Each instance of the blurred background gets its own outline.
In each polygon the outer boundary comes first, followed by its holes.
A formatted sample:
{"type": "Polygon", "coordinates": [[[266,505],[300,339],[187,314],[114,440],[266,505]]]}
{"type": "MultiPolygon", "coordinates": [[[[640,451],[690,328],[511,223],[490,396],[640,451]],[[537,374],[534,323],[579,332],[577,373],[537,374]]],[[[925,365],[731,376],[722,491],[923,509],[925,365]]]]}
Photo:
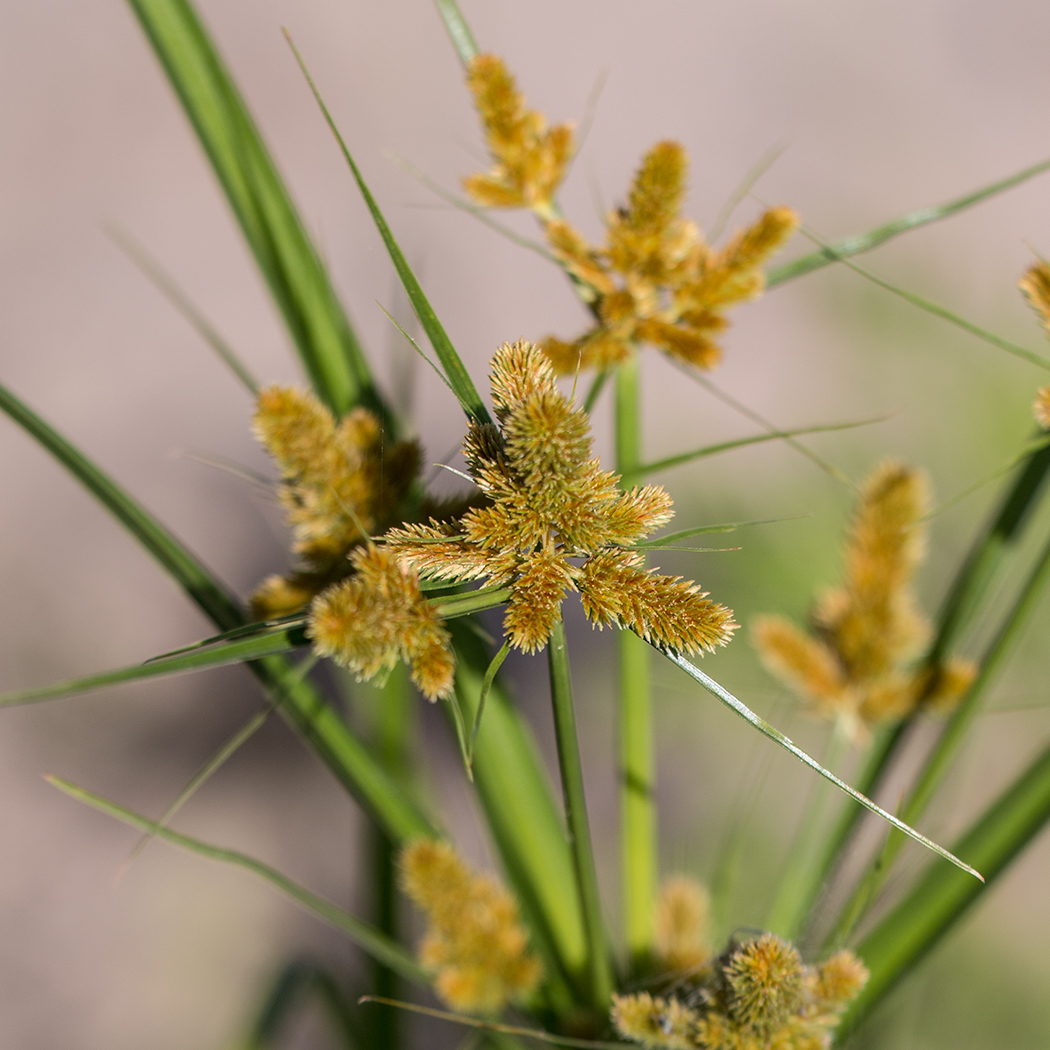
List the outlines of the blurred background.
{"type": "MultiPolygon", "coordinates": [[[[287,561],[279,511],[249,483],[201,459],[269,471],[248,430],[252,406],[242,388],[105,232],[115,225],[149,248],[264,382],[297,380],[291,347],[190,130],[127,5],[118,0],[0,1],[0,377],[141,499],[242,595],[287,561]]],[[[781,151],[754,190],[763,203],[790,203],[819,237],[833,239],[966,192],[1048,157],[1050,7],[1030,1],[886,0],[879,4],[591,0],[461,0],[482,48],[504,55],[531,102],[555,121],[594,116],[562,198],[567,215],[595,238],[646,148],[662,137],[680,138],[693,158],[688,213],[706,227],[757,161],[781,151]]],[[[263,984],[287,958],[308,952],[342,966],[353,956],[346,944],[246,877],[156,843],[117,881],[134,834],[48,788],[41,775],[52,771],[144,812],[158,815],[193,773],[261,704],[246,673],[232,669],[3,712],[0,718],[0,1046],[23,1050],[224,1047],[243,1029],[263,984]]],[[[485,159],[458,62],[429,0],[200,0],[200,9],[230,63],[384,379],[413,409],[431,461],[444,458],[461,437],[460,413],[425,368],[415,370],[380,306],[403,312],[385,253],[279,32],[288,25],[444,324],[478,380],[500,341],[580,332],[586,318],[559,272],[433,196],[397,164],[406,159],[449,190],[485,159]]],[[[843,269],[825,268],[735,312],[717,384],[782,427],[886,417],[879,425],[809,439],[810,447],[857,480],[888,455],[925,465],[942,501],[1006,465],[1029,434],[1038,370],[920,312],[843,269]]],[[[20,689],[140,660],[211,633],[204,621],[124,533],[17,427],[0,418],[0,690],[20,689]]],[[[761,923],[787,838],[814,780],[714,702],[669,672],[659,677],[660,793],[666,868],[710,878],[729,827],[746,818],[728,928],[761,923]],[[766,785],[748,810],[744,784],[766,785]]],[[[668,557],[663,567],[699,580],[745,624],[758,611],[801,616],[816,589],[835,580],[848,491],[791,448],[763,444],[667,473],[681,526],[762,518],[792,519],[732,534],[734,552],[668,557]]],[[[1050,1044],[1049,843],[1044,835],[892,1004],[871,1047],[1035,1050],[1050,1044]]],[[[179,827],[257,855],[350,908],[364,892],[354,874],[358,816],[290,732],[275,721],[254,738],[185,809],[179,827]]],[[[1045,337],[1015,288],[1034,251],[1050,254],[1050,175],[957,217],[904,237],[861,261],[875,271],[1037,351],[1045,337]]],[[[926,831],[949,839],[1047,739],[1045,609],[1029,631],[926,831]]],[[[644,381],[648,457],[755,433],[756,427],[648,351],[644,381]]],[[[592,636],[574,614],[591,803],[606,861],[608,904],[616,899],[608,636],[592,636]]],[[[759,669],[745,634],[704,667],[818,754],[826,740],[759,669]]],[[[998,489],[993,483],[936,516],[920,593],[930,614],[998,489]]],[[[486,859],[451,748],[433,747],[428,770],[473,857],[486,859]]],[[[544,669],[519,660],[517,694],[547,741],[544,669]]],[[[319,1025],[304,1020],[288,1045],[326,1047],[319,1025]]],[[[601,450],[607,450],[608,402],[594,413],[601,450]]],[[[762,205],[745,199],[733,218],[744,224],[762,205]]],[[[781,259],[810,249],[800,235],[781,259]]]]}

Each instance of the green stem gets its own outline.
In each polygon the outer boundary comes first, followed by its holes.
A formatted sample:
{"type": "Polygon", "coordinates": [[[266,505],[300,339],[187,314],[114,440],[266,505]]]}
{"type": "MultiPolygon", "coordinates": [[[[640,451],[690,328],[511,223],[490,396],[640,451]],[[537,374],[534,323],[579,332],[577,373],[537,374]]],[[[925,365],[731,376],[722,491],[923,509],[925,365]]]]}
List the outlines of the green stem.
{"type": "MultiPolygon", "coordinates": [[[[654,791],[653,725],[648,646],[629,631],[619,631],[618,636],[619,677],[619,782],[621,825],[621,870],[623,921],[629,961],[633,972],[640,972],[651,953],[653,940],[653,914],[657,877],[657,839],[654,791]]],[[[640,381],[638,359],[635,355],[617,369],[615,376],[615,436],[616,468],[628,485],[641,465],[640,381]]]]}
{"type": "Polygon", "coordinates": [[[551,692],[557,748],[570,846],[587,937],[591,1001],[603,1015],[608,1011],[613,987],[612,973],[601,909],[596,870],[586,807],[582,766],[580,758],[569,662],[564,624],[560,617],[552,632],[548,647],[551,692]]]}

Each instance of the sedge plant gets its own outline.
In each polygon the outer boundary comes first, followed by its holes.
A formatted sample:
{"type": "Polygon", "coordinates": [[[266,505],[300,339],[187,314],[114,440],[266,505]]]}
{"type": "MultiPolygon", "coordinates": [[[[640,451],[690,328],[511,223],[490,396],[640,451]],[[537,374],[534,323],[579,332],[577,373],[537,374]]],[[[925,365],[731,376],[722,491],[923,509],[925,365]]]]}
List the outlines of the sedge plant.
{"type": "MultiPolygon", "coordinates": [[[[844,530],[842,583],[818,594],[806,625],[774,612],[738,630],[732,596],[660,570],[662,552],[727,525],[693,524],[664,533],[675,512],[670,492],[649,479],[664,469],[743,445],[779,440],[817,459],[799,438],[828,426],[784,431],[756,417],[760,433],[646,461],[640,407],[648,362],[659,353],[701,385],[733,349],[732,317],[765,291],[873,249],[907,230],[951,215],[1047,169],[1046,163],[950,202],[772,264],[799,242],[800,218],[788,205],[765,207],[728,238],[709,238],[685,210],[690,158],[669,138],[650,146],[592,242],[558,201],[578,148],[575,127],[532,110],[505,59],[480,49],[455,0],[437,0],[477,116],[488,165],[464,174],[461,207],[499,228],[498,212],[524,210],[537,222],[538,247],[582,306],[579,331],[512,336],[492,350],[487,376],[471,375],[434,310],[294,44],[288,39],[430,347],[415,347],[442,377],[448,410],[464,420],[458,490],[438,494],[425,476],[423,443],[393,409],[229,72],[189,0],[129,0],[209,158],[303,367],[301,386],[259,385],[223,344],[216,347],[253,393],[253,433],[273,460],[273,490],[289,524],[289,558],[245,596],[234,595],[128,493],[5,387],[0,408],[65,466],[144,547],[215,626],[214,636],[134,666],[2,697],[3,705],[25,704],[155,676],[242,662],[280,712],[368,817],[374,914],[354,916],[250,856],[186,836],[171,826],[180,803],[255,729],[248,725],[157,819],[54,777],[58,788],[151,836],[253,873],[352,940],[375,964],[364,983],[298,963],[283,971],[246,1045],[278,1046],[279,1017],[311,989],[327,1007],[339,1045],[393,1050],[406,1037],[397,1024],[358,1025],[357,1012],[402,1008],[442,1017],[492,1044],[628,1045],[685,1050],[807,1050],[835,1045],[857,1028],[986,891],[1050,819],[1050,752],[1042,750],[954,843],[944,847],[917,830],[1050,575],[1050,547],[1032,559],[1026,544],[1050,465],[1050,386],[1035,395],[1036,435],[1009,466],[999,506],[959,567],[939,612],[922,610],[912,585],[925,557],[930,483],[920,466],[889,459],[849,485],[856,507],[844,530]],[[777,882],[764,927],[716,928],[707,891],[693,875],[661,870],[654,718],[654,660],[679,667],[701,700],[717,700],[837,789],[815,797],[777,882]],[[603,896],[583,768],[571,657],[578,647],[563,612],[576,595],[591,627],[615,633],[617,753],[608,757],[619,790],[619,901],[603,896]],[[841,750],[853,752],[854,785],[813,757],[720,683],[703,654],[748,645],[808,713],[832,722],[841,750]],[[439,704],[500,869],[475,870],[420,786],[411,707],[418,702],[439,704]],[[545,662],[557,768],[549,768],[502,675],[510,651],[545,662]],[[365,732],[344,716],[318,666],[377,687],[381,711],[365,732]],[[969,656],[976,616],[1009,569],[1020,581],[981,652],[969,656]],[[923,726],[928,741],[899,802],[879,798],[904,749],[923,726]],[[929,858],[916,882],[890,882],[905,837],[918,841],[929,858]],[[612,470],[595,454],[591,418],[612,402],[612,470]],[[854,850],[866,818],[886,829],[874,853],[854,850]],[[406,905],[418,912],[422,938],[411,935],[406,905]]],[[[1037,260],[1020,284],[1044,327],[1050,325],[1050,269],[1037,260]]],[[[917,304],[1009,350],[1011,343],[892,285],[917,304]]]]}

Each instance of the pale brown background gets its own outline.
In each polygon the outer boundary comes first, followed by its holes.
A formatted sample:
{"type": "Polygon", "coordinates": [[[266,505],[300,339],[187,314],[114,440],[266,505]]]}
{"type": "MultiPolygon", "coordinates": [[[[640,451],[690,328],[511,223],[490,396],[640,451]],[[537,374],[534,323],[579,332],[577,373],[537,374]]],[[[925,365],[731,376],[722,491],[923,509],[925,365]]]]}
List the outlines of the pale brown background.
{"type": "MultiPolygon", "coordinates": [[[[138,28],[121,0],[4,0],[0,5],[0,372],[3,380],[110,470],[242,593],[284,561],[279,517],[243,483],[186,457],[189,452],[265,467],[248,434],[249,400],[196,336],[106,238],[104,223],[120,224],[159,257],[265,381],[296,376],[285,337],[190,131],[138,28]]],[[[757,188],[763,199],[793,204],[817,233],[833,238],[958,194],[1050,155],[1050,6],[1034,2],[597,0],[463,0],[481,45],[505,55],[533,102],[555,119],[579,118],[598,79],[606,77],[592,128],[563,201],[593,235],[600,209],[617,200],[643,150],[659,137],[681,137],[694,161],[690,213],[708,224],[742,175],[772,146],[785,151],[757,188]]],[[[249,879],[155,844],[116,887],[112,876],[134,840],[125,829],[72,803],[41,781],[51,770],[155,814],[257,702],[237,670],[4,713],[0,719],[0,1048],[13,1050],[217,1047],[235,1036],[259,983],[286,954],[312,946],[338,961],[348,949],[249,879]]],[[[375,301],[397,308],[390,266],[278,30],[289,25],[447,328],[477,376],[500,340],[576,331],[584,319],[557,273],[431,197],[386,156],[404,155],[448,188],[476,165],[481,149],[456,59],[428,0],[202,0],[201,8],[248,97],[368,344],[384,352],[397,342],[375,301]]],[[[890,303],[850,274],[824,274],[778,292],[739,316],[719,382],[785,426],[897,413],[878,433],[818,446],[859,477],[882,452],[924,457],[943,496],[1000,465],[1025,434],[1038,371],[890,303]]],[[[0,689],[14,689],[138,660],[208,633],[201,618],[108,518],[12,425],[0,420],[0,689]]],[[[182,827],[262,856],[336,899],[350,904],[353,813],[288,732],[273,726],[187,809],[182,827]]],[[[874,257],[871,266],[1037,348],[1046,346],[1013,287],[1034,248],[1050,253],[1050,182],[1046,178],[874,257]]],[[[746,612],[775,606],[798,612],[815,584],[833,576],[842,491],[788,452],[667,477],[681,500],[683,522],[815,513],[819,519],[762,539],[769,592],[717,595],[746,612]]],[[[668,858],[704,873],[703,828],[726,811],[712,778],[697,781],[712,755],[692,712],[703,705],[703,732],[722,733],[741,757],[753,755],[746,731],[693,695],[666,722],[665,803],[685,836],[668,858]]],[[[1021,966],[1034,1011],[1049,980],[1046,842],[1027,855],[966,936],[980,938],[976,964],[1021,966]]],[[[657,361],[646,391],[653,455],[752,430],[657,361]]],[[[1003,752],[972,762],[973,799],[982,799],[1047,734],[1045,712],[985,722],[1003,752]]],[[[435,460],[455,443],[460,422],[446,394],[423,377],[418,425],[435,460]]],[[[980,496],[937,535],[929,604],[987,496],[980,496]]],[[[740,641],[735,684],[774,695],[740,641]]],[[[692,564],[680,569],[730,588],[737,569],[692,564]]],[[[609,730],[595,699],[595,763],[609,730]]],[[[1038,701],[1046,674],[1015,689],[1038,701]]],[[[953,1046],[977,1048],[964,1022],[953,1046]]],[[[778,759],[771,776],[798,783],[778,759]]],[[[897,1047],[928,1045],[905,1033],[897,1047]]]]}

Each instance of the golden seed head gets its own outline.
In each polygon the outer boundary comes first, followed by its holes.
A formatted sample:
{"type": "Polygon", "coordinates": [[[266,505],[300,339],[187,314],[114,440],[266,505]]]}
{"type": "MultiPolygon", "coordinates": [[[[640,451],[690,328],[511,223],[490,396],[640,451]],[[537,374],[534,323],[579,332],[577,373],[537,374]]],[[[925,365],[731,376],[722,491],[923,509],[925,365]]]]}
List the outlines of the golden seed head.
{"type": "Polygon", "coordinates": [[[448,843],[426,839],[411,844],[403,850],[400,861],[403,890],[427,915],[427,932],[419,950],[422,963],[435,971],[435,989],[453,1009],[490,1015],[498,1013],[508,1002],[527,996],[538,985],[541,975],[540,961],[528,950],[526,933],[520,922],[516,902],[493,877],[473,873],[448,843]]]}
{"type": "Polygon", "coordinates": [[[463,448],[469,469],[489,503],[469,509],[455,525],[412,526],[390,531],[385,541],[425,575],[446,580],[487,578],[492,584],[513,586],[503,628],[514,647],[531,652],[543,647],[560,615],[561,602],[568,590],[580,590],[588,617],[600,626],[615,624],[630,628],[654,643],[693,652],[726,643],[735,627],[730,610],[708,600],[694,584],[647,571],[631,546],[672,518],[671,499],[659,485],[621,492],[615,475],[604,471],[592,456],[589,417],[557,388],[551,363],[541,349],[526,341],[503,345],[492,360],[492,392],[498,425],[471,426],[463,448]]]}
{"type": "Polygon", "coordinates": [[[769,932],[735,950],[722,970],[729,989],[727,1006],[729,1016],[739,1024],[759,1034],[770,1034],[783,1026],[789,1016],[799,1011],[803,1002],[805,969],[798,951],[790,944],[769,932]]]}
{"type": "Polygon", "coordinates": [[[420,451],[416,442],[387,442],[377,415],[359,407],[338,421],[313,394],[292,388],[272,386],[260,392],[253,423],[255,433],[277,463],[282,479],[279,496],[295,535],[293,548],[300,560],[299,569],[285,578],[284,588],[269,580],[252,600],[258,611],[273,615],[276,609],[300,598],[299,609],[328,584],[346,574],[345,558],[351,548],[382,532],[403,516],[403,505],[419,472],[420,451]]]}
{"type": "Polygon", "coordinates": [[[315,651],[354,671],[359,679],[369,679],[392,669],[401,658],[410,663],[412,680],[430,701],[452,693],[455,663],[447,630],[421,591],[415,569],[400,563],[394,553],[370,543],[357,549],[351,559],[356,574],[322,592],[311,604],[308,629],[315,651]]]}
{"type": "Polygon", "coordinates": [[[1019,283],[1019,286],[1032,309],[1038,314],[1044,326],[1050,332],[1050,266],[1046,262],[1040,261],[1029,268],[1019,283]]]}
{"type": "Polygon", "coordinates": [[[869,972],[859,958],[850,950],[841,950],[817,967],[816,997],[819,1009],[840,1013],[859,994],[868,980],[869,972]]]}
{"type": "Polygon", "coordinates": [[[466,192],[478,204],[486,207],[529,208],[546,218],[553,218],[553,196],[564,177],[575,148],[572,125],[564,124],[549,128],[543,115],[527,108],[524,97],[501,59],[493,55],[476,55],[468,66],[468,84],[481,120],[487,144],[494,163],[488,172],[471,175],[463,181],[466,192]]]}

